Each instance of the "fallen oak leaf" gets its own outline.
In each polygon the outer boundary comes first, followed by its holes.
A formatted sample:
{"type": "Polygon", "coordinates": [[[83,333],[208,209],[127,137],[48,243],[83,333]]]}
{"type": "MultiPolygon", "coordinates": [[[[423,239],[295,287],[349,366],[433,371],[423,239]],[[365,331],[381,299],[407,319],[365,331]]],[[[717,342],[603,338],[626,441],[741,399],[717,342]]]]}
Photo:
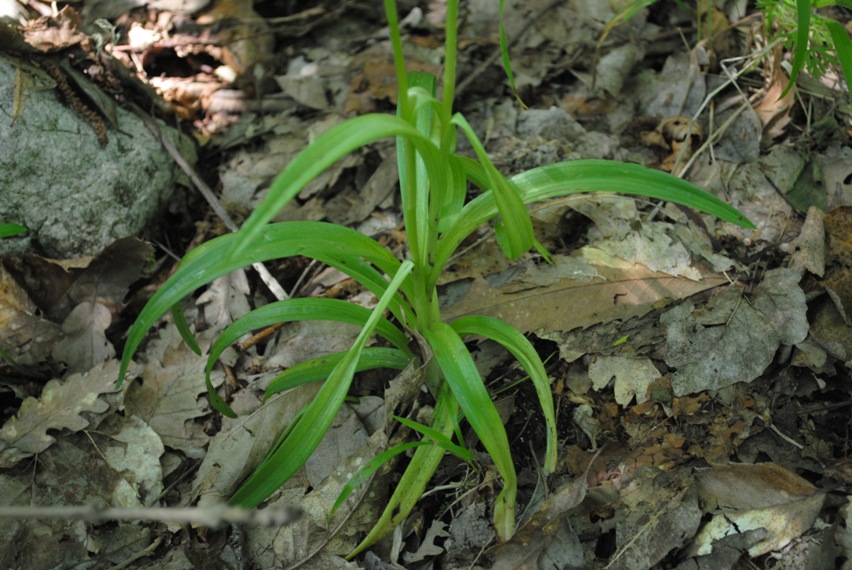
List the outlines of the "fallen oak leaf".
{"type": "Polygon", "coordinates": [[[110,408],[110,404],[102,399],[102,395],[118,392],[114,381],[118,371],[118,361],[112,360],[85,373],[75,374],[62,381],[55,379],[46,384],[39,398],[29,397],[22,404],[17,414],[6,422],[0,430],[0,468],[10,468],[20,461],[45,450],[55,442],[55,438],[48,434],[48,430],[68,430],[74,432],[89,428],[99,423],[110,408]]]}
{"type": "Polygon", "coordinates": [[[105,305],[98,303],[83,302],[77,306],[63,323],[62,327],[63,337],[54,346],[52,353],[53,359],[67,363],[69,372],[82,372],[115,356],[115,349],[106,336],[106,331],[112,321],[109,310],[105,305]]]}

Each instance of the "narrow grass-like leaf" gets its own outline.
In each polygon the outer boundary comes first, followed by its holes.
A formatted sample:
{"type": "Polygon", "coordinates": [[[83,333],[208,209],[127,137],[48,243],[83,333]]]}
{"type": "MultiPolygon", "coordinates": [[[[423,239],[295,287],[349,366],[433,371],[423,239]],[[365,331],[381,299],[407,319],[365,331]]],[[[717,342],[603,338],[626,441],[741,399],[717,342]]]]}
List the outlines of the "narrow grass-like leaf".
{"type": "Polygon", "coordinates": [[[329,514],[329,519],[352,493],[383,464],[394,457],[410,449],[427,445],[436,446],[454,455],[469,463],[473,457],[470,450],[455,444],[447,436],[435,429],[405,418],[394,416],[396,420],[412,429],[421,433],[427,438],[421,441],[405,443],[394,447],[377,456],[355,474],[351,478],[344,487],[335,502],[329,514]]]}
{"type": "Polygon", "coordinates": [[[504,24],[505,0],[500,0],[499,9],[499,39],[502,64],[513,94],[521,107],[525,109],[527,108],[517,91],[511,65],[508,43],[504,24]]]}
{"type": "MultiPolygon", "coordinates": [[[[395,69],[395,73],[398,85],[398,91],[404,98],[408,91],[406,69],[399,22],[397,8],[395,0],[384,0],[384,7],[390,36],[395,69]]],[[[401,117],[406,118],[409,116],[408,101],[400,101],[399,106],[401,113],[401,117]]]]}
{"type": "Polygon", "coordinates": [[[504,487],[495,500],[494,521],[499,540],[504,541],[511,537],[514,531],[514,512],[517,488],[517,481],[509,444],[505,429],[498,412],[487,391],[470,354],[460,337],[450,326],[443,322],[435,322],[431,329],[423,333],[444,375],[446,381],[469,423],[479,437],[495,466],[503,479],[504,487]]]}
{"type": "Polygon", "coordinates": [[[529,340],[515,328],[498,319],[482,316],[466,316],[455,320],[450,325],[460,336],[477,335],[491,339],[506,348],[519,362],[533,383],[545,421],[547,433],[547,439],[544,466],[545,470],[551,473],[555,471],[557,458],[557,435],[554,405],[549,381],[543,363],[529,340]]]}
{"type": "Polygon", "coordinates": [[[445,5],[446,13],[444,31],[445,36],[443,90],[442,96],[443,106],[442,119],[446,122],[452,115],[452,108],[454,103],[456,79],[458,21],[459,0],[446,0],[445,5]]]}
{"type": "Polygon", "coordinates": [[[463,208],[467,193],[467,180],[457,156],[451,154],[447,159],[448,182],[446,187],[435,197],[433,202],[435,211],[432,215],[432,225],[438,233],[446,231],[454,225],[463,208]]]}
{"type": "MultiPolygon", "coordinates": [[[[405,520],[416,504],[436,470],[445,453],[445,449],[432,445],[425,445],[417,448],[408,466],[402,476],[379,519],[368,534],[354,550],[346,556],[351,559],[390,532],[405,520]]],[[[438,393],[432,419],[432,428],[448,437],[453,433],[458,405],[450,391],[445,389],[438,393]]]]}
{"type": "Polygon", "coordinates": [[[420,433],[428,439],[430,443],[437,445],[449,452],[466,461],[471,461],[473,457],[472,452],[468,449],[452,442],[451,438],[431,427],[403,417],[397,416],[393,416],[395,420],[420,433]]]}
{"type": "Polygon", "coordinates": [[[497,170],[472,128],[463,116],[456,114],[453,118],[453,123],[459,126],[472,146],[488,180],[488,186],[491,190],[497,213],[501,218],[496,225],[497,236],[504,253],[511,259],[517,258],[532,247],[534,239],[531,219],[515,186],[501,174],[497,170]]]}
{"type": "Polygon", "coordinates": [[[397,290],[413,268],[413,263],[408,259],[400,266],[352,347],[336,366],[315,397],[305,408],[304,414],[288,435],[268,458],[256,469],[231,498],[230,503],[247,508],[253,508],[268,497],[294,474],[314,451],[326,433],[343,403],[352,381],[360,355],[367,341],[375,330],[397,290]]]}
{"type": "Polygon", "coordinates": [[[848,90],[852,93],[852,41],[849,37],[849,33],[843,25],[832,19],[826,18],[825,23],[833,42],[838,60],[841,66],[848,90]]]}
{"type": "MultiPolygon", "coordinates": [[[[251,311],[225,328],[212,345],[209,355],[206,369],[208,374],[224,350],[241,337],[255,330],[280,323],[299,321],[323,320],[365,325],[373,312],[369,309],[340,299],[322,298],[292,298],[267,304],[251,311]]],[[[387,319],[383,317],[377,322],[376,333],[395,345],[400,350],[406,352],[413,357],[408,348],[408,337],[387,319]]]]}
{"type": "MultiPolygon", "coordinates": [[[[274,378],[268,386],[265,395],[265,400],[277,393],[304,384],[325,379],[348,351],[343,351],[304,361],[292,366],[274,378]]],[[[405,369],[411,361],[411,356],[401,350],[381,347],[368,347],[363,350],[356,366],[356,372],[384,368],[399,370],[405,369]]]]}
{"type": "Polygon", "coordinates": [[[795,49],[791,66],[790,79],[788,84],[779,97],[779,100],[783,99],[794,85],[798,75],[805,65],[807,57],[809,46],[811,11],[811,0],[796,0],[798,23],[795,38],[795,49]]]}
{"type": "Polygon", "coordinates": [[[336,511],[342,506],[352,493],[386,462],[400,454],[414,448],[426,446],[433,446],[430,442],[421,440],[421,441],[403,443],[387,450],[372,459],[362,468],[355,473],[344,486],[328,514],[328,518],[331,519],[336,511]]]}
{"type": "MultiPolygon", "coordinates": [[[[239,234],[226,234],[200,246],[180,264],[179,268],[148,302],[129,331],[120,369],[119,384],[123,381],[130,359],[149,328],[173,306],[198,288],[225,274],[256,262],[299,255],[314,258],[346,273],[379,297],[388,284],[376,270],[361,257],[374,264],[387,274],[396,274],[400,262],[387,250],[363,234],[345,227],[321,222],[281,222],[263,227],[254,245],[238,259],[228,256],[239,234]]],[[[414,320],[411,310],[402,298],[396,296],[390,302],[390,311],[400,320],[414,320]]],[[[412,284],[406,283],[400,288],[410,299],[412,284]]]]}
{"type": "Polygon", "coordinates": [[[209,372],[205,376],[205,384],[210,402],[214,409],[215,409],[227,417],[232,418],[237,418],[238,416],[229,405],[218,393],[213,385],[209,372]]]}
{"type": "Polygon", "coordinates": [[[255,210],[238,233],[229,256],[237,258],[250,247],[268,222],[313,179],[332,165],[339,159],[360,147],[385,138],[401,137],[411,144],[423,158],[431,180],[436,184],[444,184],[445,179],[439,148],[413,126],[401,118],[391,115],[369,114],[350,119],[329,129],[296,156],[271,184],[266,198],[255,210]]]}
{"type": "Polygon", "coordinates": [[[533,169],[512,177],[512,181],[517,185],[526,204],[582,191],[610,191],[659,199],[694,208],[745,228],[755,228],[754,224],[740,212],[722,200],[688,182],[661,171],[655,170],[636,164],[602,160],[584,160],[558,163],[533,169]]]}
{"type": "MultiPolygon", "coordinates": [[[[210,374],[215,364],[223,352],[234,342],[249,332],[279,323],[298,321],[325,320],[365,325],[371,315],[370,310],[339,299],[313,298],[296,298],[283,300],[265,305],[248,313],[224,329],[211,346],[205,371],[205,379],[211,399],[217,410],[230,417],[237,417],[234,413],[216,394],[210,379],[210,374]]],[[[413,356],[407,347],[408,337],[386,318],[380,318],[376,327],[376,332],[409,356],[409,360],[413,356]]]]}
{"type": "Polygon", "coordinates": [[[25,233],[28,229],[24,226],[19,224],[11,223],[2,223],[0,226],[0,238],[3,238],[17,235],[25,233]]]}
{"type": "Polygon", "coordinates": [[[189,348],[196,354],[200,356],[201,354],[201,350],[187,322],[180,304],[175,304],[170,310],[175,325],[180,335],[189,348]]]}
{"type": "MultiPolygon", "coordinates": [[[[413,176],[406,175],[405,180],[414,184],[409,189],[409,196],[414,205],[413,218],[408,218],[405,222],[414,221],[411,228],[406,227],[412,247],[412,257],[420,267],[428,263],[428,252],[431,251],[432,233],[430,226],[429,213],[430,196],[433,190],[440,189],[443,185],[433,185],[434,180],[430,178],[430,167],[444,172],[442,158],[440,165],[427,165],[426,160],[434,160],[433,156],[428,158],[421,153],[415,153],[413,176]]],[[[441,108],[440,102],[434,97],[437,89],[437,80],[434,75],[418,72],[408,73],[410,99],[414,101],[413,112],[414,125],[420,134],[431,141],[436,111],[440,112],[441,108]],[[422,93],[422,98],[416,95],[422,93]]],[[[402,166],[410,168],[412,164],[406,155],[416,149],[413,144],[403,144],[402,166]]]]}
{"type": "MultiPolygon", "coordinates": [[[[606,160],[589,159],[558,163],[529,170],[511,178],[519,189],[521,198],[526,205],[555,197],[584,192],[614,192],[664,200],[694,208],[746,228],[755,228],[754,224],[736,209],[709,193],[683,180],[663,172],[650,169],[640,165],[606,160]]],[[[498,212],[493,192],[489,190],[466,204],[455,225],[439,241],[434,258],[434,270],[430,277],[434,284],[450,257],[466,237],[483,223],[495,216],[498,212]]],[[[487,187],[489,181],[482,167],[470,159],[459,159],[469,179],[481,187],[487,187]]]]}

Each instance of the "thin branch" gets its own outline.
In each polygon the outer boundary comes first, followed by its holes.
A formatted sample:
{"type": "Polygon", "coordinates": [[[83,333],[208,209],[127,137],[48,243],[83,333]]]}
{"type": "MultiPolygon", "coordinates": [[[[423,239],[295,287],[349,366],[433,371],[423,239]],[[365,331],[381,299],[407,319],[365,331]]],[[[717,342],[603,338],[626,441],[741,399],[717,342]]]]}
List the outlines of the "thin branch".
{"type": "MultiPolygon", "coordinates": [[[[143,121],[148,128],[160,142],[176,163],[192,182],[227,228],[233,232],[239,231],[237,226],[222,206],[212,190],[204,181],[194,168],[183,157],[170,139],[163,134],[157,123],[135,104],[130,107],[143,121]]],[[[289,298],[283,288],[267,269],[263,263],[257,262],[252,265],[271,292],[279,301],[289,298]]]]}
{"type": "Polygon", "coordinates": [[[293,507],[272,507],[261,510],[250,510],[224,505],[203,507],[161,508],[103,508],[92,505],[76,506],[8,506],[0,507],[0,519],[77,520],[99,523],[110,521],[149,521],[175,523],[183,523],[211,527],[217,527],[225,523],[269,527],[285,526],[293,523],[300,518],[301,512],[293,507]]]}

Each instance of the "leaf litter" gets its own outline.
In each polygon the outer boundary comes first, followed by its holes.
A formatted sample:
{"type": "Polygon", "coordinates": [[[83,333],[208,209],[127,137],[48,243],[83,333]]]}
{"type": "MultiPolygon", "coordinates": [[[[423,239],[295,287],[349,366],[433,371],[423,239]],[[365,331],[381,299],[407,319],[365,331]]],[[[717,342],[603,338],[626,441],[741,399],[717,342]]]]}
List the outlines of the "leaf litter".
{"type": "MultiPolygon", "coordinates": [[[[483,343],[476,358],[499,401],[514,446],[526,512],[512,541],[496,546],[487,523],[494,489],[485,464],[472,467],[448,457],[415,512],[389,539],[353,562],[343,559],[375,521],[399,472],[394,462],[375,474],[331,520],[327,517],[340,490],[363,464],[411,435],[391,421],[390,413],[428,419],[431,407],[413,370],[395,378],[374,372],[359,375],[344,409],[309,465],[269,502],[301,508],[300,520],[278,528],[184,528],[174,524],[87,524],[72,520],[21,520],[1,525],[3,567],[228,567],[399,568],[455,567],[534,568],[731,568],[749,558],[765,566],[828,567],[852,556],[849,514],[848,378],[852,349],[849,321],[852,225],[847,114],[813,93],[792,91],[827,123],[804,128],[797,98],[777,99],[787,77],[778,62],[741,52],[748,24],[716,9],[713,22],[737,23],[737,31],[698,41],[691,51],[665,37],[666,27],[696,23],[656,5],[616,28],[596,55],[598,35],[615,13],[606,3],[577,1],[564,6],[541,1],[514,7],[507,31],[513,38],[531,18],[546,14],[512,48],[518,84],[531,109],[519,111],[502,87],[499,67],[477,65],[494,51],[495,3],[471,2],[462,37],[471,78],[461,103],[500,168],[509,173],[545,162],[586,157],[623,159],[668,169],[735,204],[760,226],[750,232],[673,208],[613,198],[557,201],[534,213],[537,234],[554,254],[552,266],[531,254],[514,264],[499,258],[484,228],[443,279],[446,316],[480,313],[501,317],[533,336],[548,362],[560,420],[560,469],[545,479],[536,468],[543,440],[524,380],[483,343]],[[742,103],[743,55],[759,63],[749,106],[742,103]]],[[[213,413],[204,391],[204,362],[183,344],[171,321],[153,335],[122,390],[115,389],[115,351],[137,298],[150,293],[132,287],[148,264],[150,246],[128,237],[92,260],[61,262],[29,256],[0,262],[0,345],[17,363],[3,368],[4,417],[0,433],[0,505],[205,506],[221,503],[259,461],[317,387],[301,386],[262,405],[264,384],[294,362],[346,348],[357,331],[311,323],[288,325],[230,349],[212,375],[218,391],[241,415],[233,420],[213,413]]],[[[172,39],[209,42],[206,54],[224,64],[214,74],[201,66],[185,77],[170,77],[170,66],[148,70],[179,115],[194,120],[203,143],[221,156],[215,167],[227,211],[241,218],[262,199],[266,185],[310,138],[351,114],[390,109],[395,97],[379,15],[322,6],[284,14],[278,32],[253,10],[198,2],[197,14],[161,11],[158,21],[134,21],[126,14],[108,15],[130,28],[174,27],[172,39]],[[269,61],[272,35],[288,43],[288,63],[269,61]],[[235,25],[186,33],[177,21],[235,25]],[[251,98],[268,78],[264,98],[251,98]]],[[[395,226],[393,147],[379,145],[350,156],[306,189],[280,219],[325,219],[375,231],[393,248],[406,238],[395,226]]],[[[214,333],[269,297],[247,273],[218,279],[185,313],[206,347],[214,333]]],[[[370,306],[372,297],[297,262],[274,270],[295,294],[338,296],[370,306]]],[[[440,33],[432,24],[442,4],[432,3],[406,19],[414,68],[436,71],[440,33]]],[[[152,41],[133,48],[153,54],[161,48],[152,41]]],[[[209,224],[198,224],[198,241],[211,237],[209,224]]],[[[106,7],[92,2],[91,18],[106,7]]]]}

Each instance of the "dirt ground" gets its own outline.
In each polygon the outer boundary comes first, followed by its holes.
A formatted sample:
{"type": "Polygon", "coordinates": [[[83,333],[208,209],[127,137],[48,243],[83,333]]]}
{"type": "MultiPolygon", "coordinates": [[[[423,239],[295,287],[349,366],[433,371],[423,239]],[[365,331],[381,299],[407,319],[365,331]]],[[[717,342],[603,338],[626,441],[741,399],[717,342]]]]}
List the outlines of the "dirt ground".
{"type": "MultiPolygon", "coordinates": [[[[350,560],[345,557],[372,528],[408,460],[404,454],[370,479],[332,519],[329,509],[352,474],[391,445],[418,437],[387,417],[386,397],[401,381],[394,370],[361,372],[326,437],[302,470],[247,519],[221,507],[317,389],[308,384],[264,403],[264,390],[279,372],[301,361],[348,348],[359,328],[308,320],[265,329],[228,347],[210,376],[217,392],[240,416],[231,419],[212,409],[204,383],[205,360],[183,343],[171,315],[148,332],[121,388],[115,385],[128,330],[143,306],[193,247],[237,228],[262,201],[272,180],[306,144],[344,119],[372,112],[395,112],[397,87],[382,4],[352,1],[159,1],[46,3],[30,0],[2,25],[0,55],[54,76],[57,104],[77,111],[78,144],[104,149],[124,137],[82,85],[107,93],[119,106],[181,132],[195,152],[168,149],[177,173],[171,198],[139,235],[119,238],[93,254],[60,261],[46,256],[34,238],[29,252],[0,260],[0,447],[0,568],[314,568],[319,569],[852,568],[850,464],[852,328],[852,128],[849,90],[833,65],[819,79],[805,72],[788,91],[791,49],[752,2],[656,2],[618,23],[615,12],[628,3],[575,0],[509,3],[505,21],[517,91],[513,94],[500,63],[498,1],[462,1],[457,103],[504,175],[559,161],[594,158],[638,163],[685,179],[740,209],[757,227],[748,230],[679,206],[610,193],[558,198],[531,208],[536,236],[554,256],[549,265],[534,251],[512,262],[503,257],[488,226],[468,238],[439,283],[444,318],[476,313],[500,317],[528,335],[546,364],[557,413],[560,458],[555,473],[542,471],[546,431],[534,388],[511,357],[491,341],[468,344],[510,435],[519,484],[516,536],[499,545],[491,521],[500,481],[467,424],[460,425],[473,462],[447,454],[409,518],[385,539],[350,560]],[[37,53],[10,41],[21,36],[37,53]]],[[[356,228],[403,256],[406,242],[399,201],[393,139],[354,152],[309,184],[275,220],[323,220],[356,228]]],[[[223,276],[185,301],[182,310],[205,355],[220,331],[250,310],[286,296],[338,298],[371,308],[377,300],[340,272],[293,257],[223,276]]],[[[408,66],[441,75],[445,2],[399,1],[408,66]]],[[[405,414],[427,422],[434,401],[424,388],[405,414]]],[[[17,78],[9,118],[24,112],[29,83],[17,78]]],[[[849,9],[820,11],[850,28],[849,9]]]]}

